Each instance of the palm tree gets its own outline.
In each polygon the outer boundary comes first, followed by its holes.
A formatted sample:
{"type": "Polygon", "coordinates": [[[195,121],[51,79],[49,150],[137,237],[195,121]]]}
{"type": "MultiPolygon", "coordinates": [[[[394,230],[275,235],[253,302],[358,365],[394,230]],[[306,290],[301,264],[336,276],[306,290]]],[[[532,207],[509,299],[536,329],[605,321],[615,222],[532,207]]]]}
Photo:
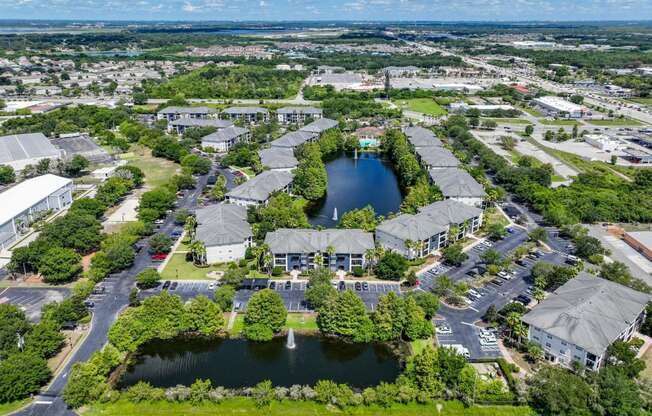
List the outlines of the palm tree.
{"type": "Polygon", "coordinates": [[[252,247],[252,254],[254,258],[254,260],[256,264],[256,270],[259,271],[261,266],[264,261],[264,257],[266,253],[268,253],[269,249],[268,245],[264,243],[252,247]]]}
{"type": "Polygon", "coordinates": [[[368,271],[375,263],[376,255],[377,251],[374,247],[373,249],[370,249],[366,250],[365,255],[365,261],[366,259],[365,265],[368,271]]]}
{"type": "Polygon", "coordinates": [[[191,215],[187,217],[187,218],[184,225],[184,229],[187,233],[190,239],[194,241],[197,224],[196,218],[191,215]]]}
{"type": "Polygon", "coordinates": [[[271,274],[272,272],[273,267],[272,266],[273,258],[272,253],[266,250],[263,255],[262,257],[263,267],[268,272],[266,273],[271,274]]]}
{"type": "Polygon", "coordinates": [[[412,240],[410,239],[406,239],[404,242],[404,244],[408,252],[408,257],[411,257],[414,244],[412,240]]]}
{"type": "Polygon", "coordinates": [[[191,254],[192,252],[193,262],[197,264],[204,265],[206,261],[206,249],[205,244],[201,241],[197,240],[192,242],[190,246],[191,254]]]}
{"type": "Polygon", "coordinates": [[[315,254],[314,258],[313,259],[314,267],[317,268],[321,268],[323,265],[323,258],[321,254],[315,254]]]}
{"type": "Polygon", "coordinates": [[[328,255],[329,266],[334,264],[335,249],[333,246],[329,245],[326,249],[326,252],[328,255]]]}

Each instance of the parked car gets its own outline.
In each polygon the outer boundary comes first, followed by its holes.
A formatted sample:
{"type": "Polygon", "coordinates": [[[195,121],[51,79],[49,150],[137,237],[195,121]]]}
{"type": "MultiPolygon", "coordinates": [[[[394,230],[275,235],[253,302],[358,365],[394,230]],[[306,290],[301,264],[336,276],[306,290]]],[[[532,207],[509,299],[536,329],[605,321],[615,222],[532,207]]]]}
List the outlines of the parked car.
{"type": "Polygon", "coordinates": [[[106,288],[104,286],[98,285],[92,291],[93,294],[101,294],[105,292],[106,290],[106,288]]]}
{"type": "Polygon", "coordinates": [[[214,290],[216,286],[215,282],[211,282],[210,284],[209,282],[208,289],[210,290],[214,290]]]}
{"type": "Polygon", "coordinates": [[[364,281],[363,283],[362,281],[362,289],[365,291],[369,290],[369,287],[368,282],[364,281]]]}
{"type": "Polygon", "coordinates": [[[171,281],[167,280],[169,281],[165,281],[162,287],[163,290],[165,290],[169,288],[171,284],[171,281]]]}
{"type": "Polygon", "coordinates": [[[518,259],[514,262],[518,265],[525,267],[527,266],[527,262],[523,259],[518,259]]]}
{"type": "Polygon", "coordinates": [[[355,282],[355,286],[354,286],[356,291],[360,291],[362,287],[360,282],[355,282]]]}
{"type": "Polygon", "coordinates": [[[338,288],[340,291],[344,291],[346,288],[345,282],[344,281],[340,281],[339,284],[338,288]]]}
{"type": "Polygon", "coordinates": [[[182,231],[178,230],[174,230],[170,235],[172,236],[170,237],[176,238],[180,237],[182,235],[182,231]]]}
{"type": "Polygon", "coordinates": [[[276,283],[275,281],[271,281],[269,285],[269,288],[272,289],[276,289],[276,283]]]}
{"type": "Polygon", "coordinates": [[[523,294],[520,295],[514,298],[515,301],[522,303],[526,306],[531,302],[531,298],[523,294]]]}
{"type": "Polygon", "coordinates": [[[494,279],[490,282],[493,284],[498,286],[502,286],[503,285],[503,281],[499,279],[494,279]]]}
{"type": "Polygon", "coordinates": [[[437,333],[440,334],[445,335],[452,334],[453,332],[449,325],[444,323],[445,324],[441,324],[437,325],[436,330],[437,333]]]}
{"type": "Polygon", "coordinates": [[[163,219],[158,219],[154,221],[154,224],[159,225],[164,224],[165,220],[163,219]]]}
{"type": "Polygon", "coordinates": [[[292,281],[286,281],[285,286],[285,290],[290,290],[292,285],[291,282],[292,281]]]}
{"type": "Polygon", "coordinates": [[[93,308],[95,305],[93,301],[87,300],[83,302],[83,305],[87,308],[93,308]]]}
{"type": "Polygon", "coordinates": [[[157,253],[152,255],[151,256],[151,260],[157,262],[161,262],[165,260],[167,256],[167,254],[165,253],[157,253]]]}
{"type": "Polygon", "coordinates": [[[170,285],[170,290],[176,290],[177,286],[178,286],[178,282],[172,282],[171,287],[170,285]]]}
{"type": "Polygon", "coordinates": [[[512,277],[508,272],[504,271],[499,271],[497,274],[497,276],[506,280],[510,280],[512,277]]]}

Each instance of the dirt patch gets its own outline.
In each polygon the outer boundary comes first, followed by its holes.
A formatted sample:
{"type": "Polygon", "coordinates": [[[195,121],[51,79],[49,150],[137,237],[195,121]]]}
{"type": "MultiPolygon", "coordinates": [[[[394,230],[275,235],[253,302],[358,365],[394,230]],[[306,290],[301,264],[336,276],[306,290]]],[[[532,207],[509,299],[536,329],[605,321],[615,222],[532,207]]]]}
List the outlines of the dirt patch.
{"type": "Polygon", "coordinates": [[[64,345],[58,354],[48,360],[48,366],[53,373],[56,373],[58,369],[62,366],[68,356],[75,347],[87,332],[87,328],[80,329],[81,327],[77,329],[72,331],[62,331],[62,332],[66,338],[64,342],[64,345]]]}

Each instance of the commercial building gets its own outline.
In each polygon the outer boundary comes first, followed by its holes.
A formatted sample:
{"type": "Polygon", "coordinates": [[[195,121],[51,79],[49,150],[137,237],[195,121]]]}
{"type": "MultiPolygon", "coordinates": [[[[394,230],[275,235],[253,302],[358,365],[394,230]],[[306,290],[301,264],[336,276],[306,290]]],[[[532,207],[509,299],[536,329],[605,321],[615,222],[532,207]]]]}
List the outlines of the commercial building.
{"type": "Polygon", "coordinates": [[[226,200],[237,205],[248,206],[266,205],[270,197],[275,192],[285,192],[291,194],[292,184],[294,174],[284,171],[265,171],[260,174],[238,186],[226,194],[226,200]]]}
{"type": "Polygon", "coordinates": [[[31,133],[27,134],[20,134],[4,136],[0,136],[0,165],[6,165],[10,166],[16,171],[21,171],[28,165],[36,165],[40,160],[45,159],[55,160],[63,156],[62,152],[58,149],[41,133],[31,133]]]}
{"type": "Polygon", "coordinates": [[[108,163],[113,161],[113,157],[109,154],[90,137],[86,134],[82,133],[72,133],[68,134],[62,134],[57,138],[52,139],[51,143],[60,150],[63,158],[70,159],[76,155],[82,156],[92,163],[108,163]]]}
{"type": "Polygon", "coordinates": [[[277,116],[279,123],[284,124],[299,123],[303,124],[307,118],[317,119],[321,118],[323,113],[322,110],[314,107],[284,107],[277,110],[277,116]]]}
{"type": "Polygon", "coordinates": [[[168,122],[182,118],[202,119],[216,116],[218,111],[213,108],[207,107],[187,107],[171,106],[160,110],[157,114],[157,118],[160,120],[167,120],[168,122]]]}
{"type": "Polygon", "coordinates": [[[616,139],[603,134],[585,134],[583,137],[585,142],[603,151],[610,152],[614,151],[618,149],[620,145],[620,140],[616,139]]]}
{"type": "Polygon", "coordinates": [[[190,128],[194,128],[211,127],[219,129],[227,128],[233,126],[233,123],[231,121],[211,118],[209,119],[187,118],[179,118],[168,123],[168,132],[175,132],[178,134],[184,134],[186,130],[190,128]]]}
{"type": "Polygon", "coordinates": [[[447,83],[443,84],[435,83],[434,82],[433,87],[434,90],[449,91],[456,91],[461,92],[467,94],[474,94],[479,92],[483,90],[483,87],[477,85],[469,84],[447,83]]]}
{"type": "Polygon", "coordinates": [[[482,208],[486,194],[483,186],[474,179],[467,171],[456,168],[445,168],[441,169],[433,169],[429,171],[430,179],[439,189],[442,193],[445,199],[449,199],[453,200],[477,207],[482,208]]]}
{"type": "Polygon", "coordinates": [[[236,261],[245,258],[246,249],[252,245],[253,237],[251,226],[247,221],[247,207],[231,204],[217,204],[196,210],[197,225],[195,239],[203,242],[206,249],[206,263],[210,264],[236,261]]]}
{"type": "Polygon", "coordinates": [[[641,150],[634,148],[627,148],[623,150],[624,155],[623,156],[624,158],[629,160],[634,163],[647,164],[652,163],[652,153],[641,150]]]}
{"type": "Polygon", "coordinates": [[[277,147],[270,147],[272,148],[258,150],[258,154],[262,165],[274,171],[291,171],[297,167],[299,163],[294,154],[294,152],[291,148],[277,147]]]}
{"type": "Polygon", "coordinates": [[[450,240],[457,240],[476,232],[482,224],[483,213],[482,209],[450,199],[436,202],[420,209],[417,214],[403,214],[383,222],[376,228],[376,242],[386,249],[399,253],[408,258],[417,258],[427,256],[446,246],[450,240]],[[451,238],[450,233],[451,228],[458,230],[456,235],[451,238]]]}
{"type": "Polygon", "coordinates": [[[218,152],[228,152],[232,147],[241,142],[248,142],[251,135],[249,130],[245,128],[235,126],[231,126],[202,137],[201,144],[203,148],[211,148],[218,152]]]}
{"type": "Polygon", "coordinates": [[[555,115],[560,117],[575,118],[582,118],[589,110],[585,107],[555,96],[544,96],[542,97],[533,99],[532,101],[543,110],[549,114],[555,115]]]}
{"type": "Polygon", "coordinates": [[[31,224],[48,212],[64,209],[72,203],[72,195],[73,185],[72,180],[49,174],[26,180],[0,194],[0,248],[4,249],[13,243],[28,230],[31,224]]]}
{"type": "Polygon", "coordinates": [[[269,112],[266,108],[258,107],[230,107],[225,109],[222,113],[226,117],[231,120],[242,120],[247,123],[269,122],[269,112]]]}
{"type": "Polygon", "coordinates": [[[395,77],[416,76],[420,72],[420,68],[413,66],[404,66],[400,67],[396,66],[391,66],[383,69],[383,73],[387,74],[391,77],[395,77]]]}
{"type": "Polygon", "coordinates": [[[528,340],[539,345],[544,351],[547,360],[570,368],[573,362],[578,362],[588,369],[597,370],[605,363],[607,348],[617,340],[628,341],[645,319],[646,306],[650,300],[650,295],[639,292],[624,286],[580,271],[577,277],[569,280],[523,317],[523,322],[528,325],[528,340]]]}
{"type": "Polygon", "coordinates": [[[273,256],[273,267],[280,267],[285,271],[303,271],[315,268],[315,261],[321,257],[324,267],[334,270],[352,271],[354,267],[366,267],[366,252],[374,248],[373,234],[356,229],[329,229],[320,231],[309,229],[280,229],[266,234],[265,242],[273,256]]]}

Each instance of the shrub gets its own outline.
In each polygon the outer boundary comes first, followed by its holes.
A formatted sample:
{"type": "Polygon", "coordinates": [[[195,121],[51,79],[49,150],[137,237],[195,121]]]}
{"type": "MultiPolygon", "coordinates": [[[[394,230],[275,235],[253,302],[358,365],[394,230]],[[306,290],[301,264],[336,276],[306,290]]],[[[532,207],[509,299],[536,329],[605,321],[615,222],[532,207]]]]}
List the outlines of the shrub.
{"type": "Polygon", "coordinates": [[[282,275],[284,270],[283,269],[282,267],[278,266],[274,266],[272,270],[272,276],[273,276],[277,277],[282,275]]]}
{"type": "Polygon", "coordinates": [[[194,404],[198,404],[209,399],[209,395],[212,388],[211,381],[207,380],[197,379],[190,387],[190,401],[194,404]]]}
{"type": "Polygon", "coordinates": [[[275,392],[273,388],[272,384],[270,380],[265,380],[255,385],[252,391],[252,395],[258,407],[266,407],[270,405],[275,396],[275,392]]]}
{"type": "Polygon", "coordinates": [[[165,391],[160,388],[156,388],[152,386],[146,382],[140,381],[132,386],[128,388],[124,395],[127,400],[134,403],[138,403],[146,401],[150,401],[151,402],[165,399],[165,391]]]}
{"type": "Polygon", "coordinates": [[[356,277],[362,277],[364,274],[364,270],[362,267],[358,266],[354,266],[352,270],[353,275],[356,277]]]}

